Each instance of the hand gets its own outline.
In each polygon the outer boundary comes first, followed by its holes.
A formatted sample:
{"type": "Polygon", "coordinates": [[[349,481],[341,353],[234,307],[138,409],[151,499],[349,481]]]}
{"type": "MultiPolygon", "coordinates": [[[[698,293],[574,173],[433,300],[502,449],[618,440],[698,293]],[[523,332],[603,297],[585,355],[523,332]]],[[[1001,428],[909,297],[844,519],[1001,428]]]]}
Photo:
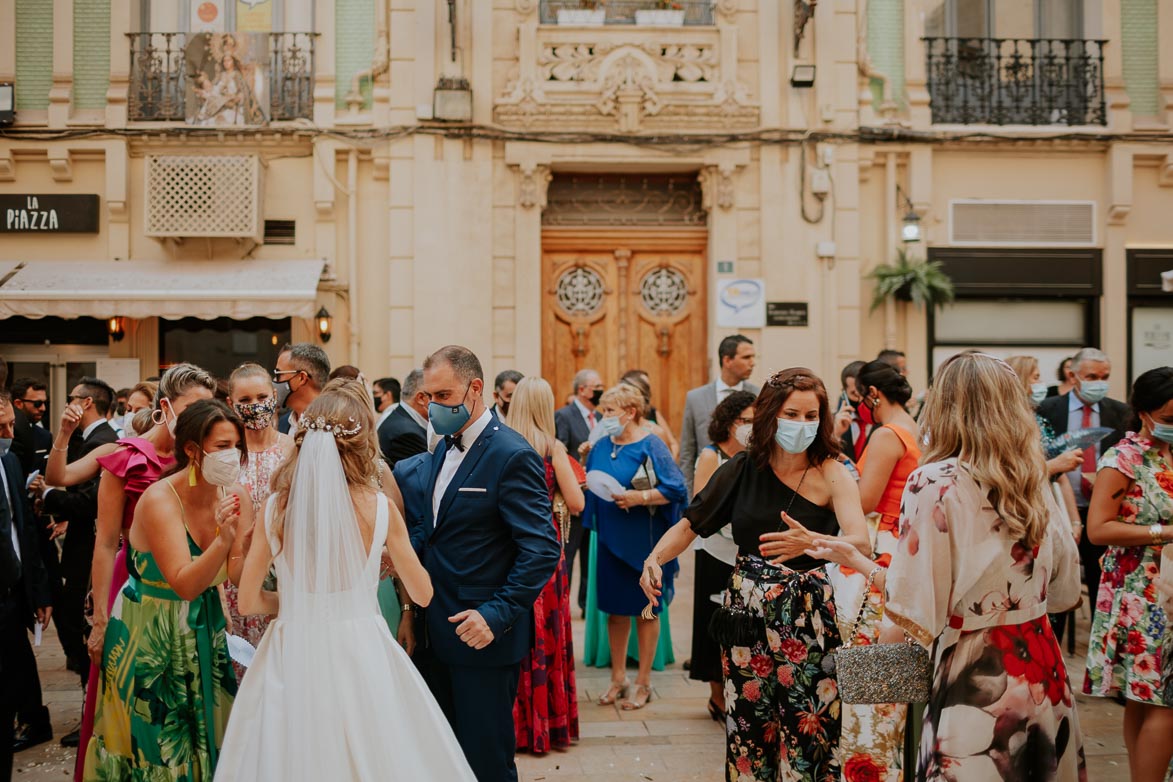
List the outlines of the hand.
{"type": "Polygon", "coordinates": [[[450,623],[457,624],[456,633],[460,639],[473,649],[477,650],[484,649],[493,641],[495,636],[478,610],[470,609],[461,612],[449,618],[450,623]]]}
{"type": "Polygon", "coordinates": [[[811,548],[807,549],[805,553],[813,557],[826,560],[855,570],[865,574],[869,573],[876,565],[866,557],[852,544],[845,540],[837,538],[819,538],[811,548]]]}
{"type": "Polygon", "coordinates": [[[616,505],[620,508],[626,510],[643,504],[642,499],[642,492],[633,490],[629,490],[619,494],[613,494],[616,505]]]}
{"type": "Polygon", "coordinates": [[[761,543],[759,550],[761,556],[769,560],[774,564],[779,564],[798,556],[814,546],[819,540],[800,523],[783,511],[780,516],[789,529],[781,532],[762,534],[759,539],[761,543]]]}
{"type": "Polygon", "coordinates": [[[397,573],[390,555],[385,546],[381,554],[380,576],[380,580],[397,577],[397,573]]]}
{"type": "Polygon", "coordinates": [[[53,611],[52,606],[44,606],[37,608],[34,612],[36,620],[43,628],[48,626],[53,611]]]}
{"type": "Polygon", "coordinates": [[[404,612],[401,617],[397,633],[397,639],[400,645],[409,656],[413,656],[416,644],[414,631],[413,612],[404,612]]]}
{"type": "Polygon", "coordinates": [[[90,659],[96,666],[101,667],[104,648],[104,636],[106,629],[106,622],[95,620],[87,640],[87,649],[90,659]]]}
{"type": "Polygon", "coordinates": [[[854,420],[855,411],[852,406],[844,405],[834,417],[833,424],[834,438],[839,439],[844,435],[850,427],[854,420]]]}
{"type": "Polygon", "coordinates": [[[1083,461],[1082,451],[1079,449],[1072,449],[1055,457],[1048,462],[1048,466],[1059,473],[1066,473],[1079,467],[1083,461]]]}
{"type": "Polygon", "coordinates": [[[644,569],[640,581],[640,586],[648,600],[655,606],[659,605],[659,598],[662,593],[662,580],[663,576],[661,566],[653,560],[650,559],[644,562],[644,569]]]}
{"type": "Polygon", "coordinates": [[[62,537],[66,534],[69,524],[68,520],[63,522],[50,522],[47,526],[47,528],[51,528],[50,541],[56,540],[58,538],[62,537]]]}
{"type": "Polygon", "coordinates": [[[64,409],[62,415],[59,428],[59,438],[63,435],[67,444],[69,438],[81,421],[84,411],[80,406],[73,404],[69,404],[64,409]]]}
{"type": "Polygon", "coordinates": [[[234,493],[230,493],[221,499],[214,511],[214,519],[218,529],[217,533],[230,548],[234,542],[237,529],[237,524],[240,518],[240,497],[234,493]]]}
{"type": "Polygon", "coordinates": [[[29,485],[29,491],[36,494],[39,497],[46,487],[45,481],[43,475],[38,475],[29,485]]]}

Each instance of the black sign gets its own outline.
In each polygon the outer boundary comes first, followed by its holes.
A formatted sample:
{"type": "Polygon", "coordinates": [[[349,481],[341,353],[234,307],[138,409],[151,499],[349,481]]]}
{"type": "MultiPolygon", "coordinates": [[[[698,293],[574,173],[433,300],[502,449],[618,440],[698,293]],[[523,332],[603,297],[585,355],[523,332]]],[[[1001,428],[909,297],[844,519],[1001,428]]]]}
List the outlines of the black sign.
{"type": "Polygon", "coordinates": [[[0,196],[0,232],[47,233],[97,233],[99,229],[99,195],[22,195],[8,194],[0,196]]]}
{"type": "Polygon", "coordinates": [[[805,327],[809,326],[808,303],[804,302],[767,302],[766,309],[767,326],[796,327],[805,327]]]}

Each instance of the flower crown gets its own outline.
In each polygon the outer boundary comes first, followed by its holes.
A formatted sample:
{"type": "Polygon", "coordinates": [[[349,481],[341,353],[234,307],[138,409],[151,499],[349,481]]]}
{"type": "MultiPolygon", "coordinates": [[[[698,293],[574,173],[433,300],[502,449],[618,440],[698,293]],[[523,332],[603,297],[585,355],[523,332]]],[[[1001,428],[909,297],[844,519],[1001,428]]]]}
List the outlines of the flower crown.
{"type": "Polygon", "coordinates": [[[304,431],[322,431],[332,434],[337,438],[353,436],[362,430],[362,426],[351,416],[347,420],[352,426],[348,428],[344,427],[341,421],[329,420],[320,415],[315,418],[299,421],[299,428],[304,431]]]}

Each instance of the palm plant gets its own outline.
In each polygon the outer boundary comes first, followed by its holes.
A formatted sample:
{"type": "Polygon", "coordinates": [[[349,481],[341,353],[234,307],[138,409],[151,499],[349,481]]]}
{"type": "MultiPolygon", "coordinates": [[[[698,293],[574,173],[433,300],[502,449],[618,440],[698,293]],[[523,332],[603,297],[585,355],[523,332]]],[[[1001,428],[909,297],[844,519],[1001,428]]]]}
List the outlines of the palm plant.
{"type": "Polygon", "coordinates": [[[881,264],[866,276],[875,283],[873,300],[871,307],[873,311],[892,298],[902,301],[909,301],[919,306],[935,308],[952,301],[955,295],[952,281],[944,271],[940,262],[923,260],[910,257],[904,250],[899,250],[893,264],[881,264]]]}

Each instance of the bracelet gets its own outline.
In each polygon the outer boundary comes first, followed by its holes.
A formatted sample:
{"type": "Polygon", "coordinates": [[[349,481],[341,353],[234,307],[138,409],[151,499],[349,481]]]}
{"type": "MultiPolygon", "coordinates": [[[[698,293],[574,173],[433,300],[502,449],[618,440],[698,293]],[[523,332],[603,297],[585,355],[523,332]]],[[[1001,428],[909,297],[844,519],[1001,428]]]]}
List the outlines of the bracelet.
{"type": "Polygon", "coordinates": [[[402,604],[401,607],[401,612],[405,613],[409,613],[415,610],[415,606],[412,604],[402,604]]]}
{"type": "Polygon", "coordinates": [[[646,506],[648,505],[648,491],[644,490],[641,493],[642,504],[646,506]]]}
{"type": "Polygon", "coordinates": [[[59,447],[54,444],[51,446],[51,450],[63,452],[68,453],[68,447],[59,447]]]}
{"type": "Polygon", "coordinates": [[[1151,540],[1153,545],[1160,545],[1164,543],[1162,524],[1151,524],[1148,529],[1149,531],[1151,540]]]}
{"type": "Polygon", "coordinates": [[[877,564],[868,574],[864,592],[866,601],[866,595],[870,593],[874,585],[874,580],[878,572],[884,568],[877,564]]]}

